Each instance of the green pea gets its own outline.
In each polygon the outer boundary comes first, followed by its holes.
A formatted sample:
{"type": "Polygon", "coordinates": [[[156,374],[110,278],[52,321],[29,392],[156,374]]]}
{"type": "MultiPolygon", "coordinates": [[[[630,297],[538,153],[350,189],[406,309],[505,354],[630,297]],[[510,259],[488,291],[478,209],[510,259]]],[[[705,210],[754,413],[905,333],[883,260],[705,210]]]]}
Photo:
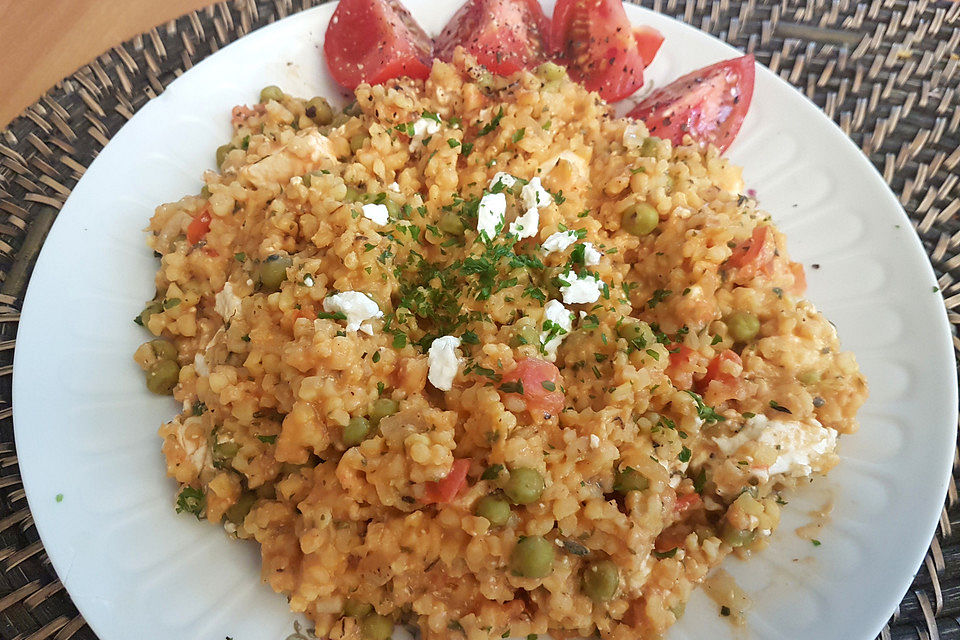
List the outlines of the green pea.
{"type": "Polygon", "coordinates": [[[517,575],[528,578],[543,578],[552,572],[555,555],[555,548],[553,544],[541,536],[530,536],[519,539],[511,554],[511,569],[517,575]]]}
{"type": "Polygon", "coordinates": [[[646,157],[657,157],[661,141],[661,139],[656,137],[647,137],[641,145],[640,154],[646,157]]]}
{"type": "Polygon", "coordinates": [[[347,599],[344,605],[343,614],[348,617],[361,618],[368,615],[373,612],[373,606],[368,603],[361,602],[354,599],[347,599]]]}
{"type": "Polygon", "coordinates": [[[753,542],[756,537],[756,530],[744,530],[736,528],[725,519],[721,526],[721,539],[732,547],[737,548],[747,546],[753,542]]]}
{"type": "Polygon", "coordinates": [[[362,640],[388,640],[392,635],[394,628],[393,622],[387,617],[377,614],[370,614],[362,619],[360,624],[362,640]]]}
{"type": "Polygon", "coordinates": [[[211,450],[214,466],[217,468],[223,468],[229,465],[240,449],[240,444],[232,442],[215,443],[212,445],[211,450]]]}
{"type": "Polygon", "coordinates": [[[329,103],[323,97],[315,97],[307,102],[305,110],[306,115],[319,125],[323,126],[331,123],[333,119],[333,111],[329,103]]]}
{"type": "Polygon", "coordinates": [[[282,256],[274,253],[261,263],[259,267],[259,279],[262,289],[266,291],[277,291],[286,277],[286,269],[292,265],[292,259],[288,256],[282,256]]]}
{"type": "Polygon", "coordinates": [[[604,602],[613,598],[617,591],[619,584],[619,571],[617,565],[612,561],[608,559],[592,563],[585,568],[582,575],[582,588],[585,594],[592,600],[596,602],[604,602]]]}
{"type": "Polygon", "coordinates": [[[170,395],[177,384],[179,378],[180,368],[178,364],[171,360],[159,360],[150,367],[146,373],[146,387],[153,393],[160,395],[170,395]]]}
{"type": "Polygon", "coordinates": [[[758,334],[760,327],[760,322],[755,314],[748,312],[740,311],[734,313],[728,317],[726,321],[731,337],[737,342],[743,343],[748,342],[754,338],[758,334]]]}
{"type": "Polygon", "coordinates": [[[631,491],[641,491],[646,490],[649,486],[649,480],[644,476],[631,467],[627,467],[617,472],[613,489],[621,494],[625,494],[631,491]]]}
{"type": "Polygon", "coordinates": [[[638,236],[644,236],[649,234],[656,229],[659,222],[659,215],[656,209],[648,203],[641,202],[625,210],[622,215],[621,228],[631,234],[638,236]]]}
{"type": "Polygon", "coordinates": [[[535,326],[528,324],[521,324],[515,328],[509,343],[511,347],[518,347],[522,345],[529,345],[540,346],[540,338],[539,333],[535,326]]]}
{"type": "Polygon", "coordinates": [[[282,100],[284,96],[283,91],[278,87],[274,85],[270,85],[263,88],[260,93],[260,102],[265,103],[271,100],[278,101],[282,100]]]}
{"type": "Polygon", "coordinates": [[[151,316],[157,313],[161,313],[163,310],[163,305],[162,301],[154,301],[147,304],[143,311],[138,315],[135,321],[142,326],[146,326],[151,316]]]}
{"type": "Polygon", "coordinates": [[[539,499],[544,489],[544,478],[537,470],[530,468],[518,468],[510,471],[510,475],[504,490],[508,498],[515,504],[529,504],[539,499]]]}
{"type": "Polygon", "coordinates": [[[497,527],[505,525],[509,519],[511,512],[510,506],[507,500],[494,496],[485,496],[478,501],[475,511],[476,515],[487,519],[493,527],[497,527]]]}
{"type": "Polygon", "coordinates": [[[225,513],[227,519],[235,524],[240,525],[253,506],[257,499],[256,492],[248,491],[241,494],[237,502],[227,509],[225,513]]]}
{"type": "Polygon", "coordinates": [[[372,425],[377,426],[383,418],[393,415],[399,411],[399,402],[388,398],[379,398],[373,402],[369,415],[369,420],[372,425]]]}
{"type": "Polygon", "coordinates": [[[149,344],[157,359],[162,360],[177,360],[178,354],[176,346],[167,340],[159,339],[149,341],[149,344]]]}
{"type": "Polygon", "coordinates": [[[452,211],[447,211],[442,214],[438,222],[438,227],[447,234],[454,235],[462,235],[465,230],[465,226],[460,216],[456,213],[452,211]]]}
{"type": "Polygon", "coordinates": [[[348,448],[360,444],[368,435],[370,431],[370,421],[366,418],[357,416],[351,418],[348,423],[343,429],[342,435],[344,443],[348,448]]]}
{"type": "Polygon", "coordinates": [[[802,383],[806,385],[813,385],[818,383],[821,381],[822,375],[820,371],[812,370],[801,373],[798,377],[798,380],[802,383]]]}
{"type": "Polygon", "coordinates": [[[230,144],[226,144],[218,147],[216,151],[216,161],[218,167],[222,167],[227,156],[235,147],[230,144]]]}
{"type": "Polygon", "coordinates": [[[619,336],[631,342],[636,342],[641,348],[646,346],[655,344],[656,337],[648,323],[632,318],[625,318],[616,329],[619,336]]]}
{"type": "Polygon", "coordinates": [[[370,137],[367,133],[359,133],[350,137],[349,142],[351,151],[355,153],[363,147],[365,143],[370,137]]]}

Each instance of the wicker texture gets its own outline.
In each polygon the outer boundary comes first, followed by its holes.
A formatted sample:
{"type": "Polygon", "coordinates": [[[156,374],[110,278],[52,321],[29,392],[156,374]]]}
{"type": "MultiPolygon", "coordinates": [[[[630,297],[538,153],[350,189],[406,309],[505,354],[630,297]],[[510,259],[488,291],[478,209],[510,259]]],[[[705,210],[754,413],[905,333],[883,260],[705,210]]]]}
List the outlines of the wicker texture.
{"type": "MultiPolygon", "coordinates": [[[[956,328],[960,323],[960,76],[960,3],[919,0],[813,0],[760,4],[753,0],[643,0],[646,6],[680,19],[748,51],[816,102],[863,150],[899,196],[934,265],[954,333],[954,347],[960,351],[956,328]]],[[[234,0],[183,16],[110,50],[60,83],[0,133],[0,640],[97,639],[73,605],[48,560],[29,511],[19,474],[13,441],[11,376],[19,309],[34,260],[60,207],[97,153],[140,107],[196,62],[253,29],[319,3],[315,0],[234,0]]],[[[885,639],[960,640],[960,514],[956,483],[960,460],[955,453],[954,473],[936,536],[910,590],[880,637],[885,639]]]]}

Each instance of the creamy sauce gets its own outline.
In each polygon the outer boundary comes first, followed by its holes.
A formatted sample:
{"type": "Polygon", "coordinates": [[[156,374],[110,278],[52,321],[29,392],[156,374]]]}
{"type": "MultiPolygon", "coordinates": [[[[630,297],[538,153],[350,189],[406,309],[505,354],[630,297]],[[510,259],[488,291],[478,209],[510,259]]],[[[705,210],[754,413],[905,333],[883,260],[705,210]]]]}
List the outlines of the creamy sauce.
{"type": "Polygon", "coordinates": [[[819,534],[823,529],[831,520],[830,515],[834,507],[834,499],[832,494],[819,509],[808,512],[811,519],[810,523],[800,527],[795,530],[796,535],[802,539],[810,541],[817,539],[819,534]]]}
{"type": "Polygon", "coordinates": [[[740,627],[745,625],[745,615],[752,603],[749,597],[736,583],[734,577],[722,569],[717,569],[704,580],[702,587],[707,596],[721,607],[721,615],[729,620],[731,624],[740,627]],[[724,615],[729,608],[729,615],[724,615]]]}

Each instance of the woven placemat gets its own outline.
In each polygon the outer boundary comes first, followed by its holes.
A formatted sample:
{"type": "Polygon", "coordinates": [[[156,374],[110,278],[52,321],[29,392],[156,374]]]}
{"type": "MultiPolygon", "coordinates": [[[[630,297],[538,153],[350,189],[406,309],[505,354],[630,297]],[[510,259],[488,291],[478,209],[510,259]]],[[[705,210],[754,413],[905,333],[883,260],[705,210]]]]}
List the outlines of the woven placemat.
{"type": "MultiPolygon", "coordinates": [[[[643,5],[680,19],[749,52],[816,102],[863,150],[898,195],[934,265],[954,333],[954,347],[960,351],[956,330],[960,315],[960,69],[960,3],[907,0],[835,1],[815,0],[759,4],[754,0],[644,0],[643,5]]],[[[254,29],[314,5],[318,0],[234,0],[183,16],[112,49],[56,86],[0,133],[0,640],[96,639],[72,603],[47,558],[28,509],[13,441],[11,377],[19,310],[34,261],[56,214],[93,158],[136,111],[199,60],[254,29]]],[[[955,452],[954,474],[935,539],[909,591],[880,637],[884,639],[960,640],[960,515],[956,482],[960,460],[955,452]]]]}

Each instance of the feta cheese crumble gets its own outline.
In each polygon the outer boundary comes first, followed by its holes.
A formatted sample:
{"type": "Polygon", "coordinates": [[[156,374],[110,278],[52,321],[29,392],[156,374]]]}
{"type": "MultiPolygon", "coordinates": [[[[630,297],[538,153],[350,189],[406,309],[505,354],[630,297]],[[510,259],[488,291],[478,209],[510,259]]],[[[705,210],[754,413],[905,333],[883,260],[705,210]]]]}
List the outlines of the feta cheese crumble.
{"type": "Polygon", "coordinates": [[[399,184],[395,181],[393,182],[387,186],[387,189],[397,193],[401,193],[400,189],[399,184]]]}
{"type": "Polygon", "coordinates": [[[230,320],[240,309],[241,299],[233,293],[233,288],[231,282],[226,282],[222,290],[215,295],[215,311],[222,317],[225,322],[230,320]]]}
{"type": "Polygon", "coordinates": [[[389,213],[385,204],[374,204],[364,204],[362,207],[363,216],[377,224],[382,226],[388,224],[389,220],[389,213]]]}
{"type": "Polygon", "coordinates": [[[543,348],[549,360],[554,361],[556,357],[556,352],[566,334],[572,330],[573,314],[557,300],[549,300],[544,307],[544,326],[540,337],[543,348]]]}
{"type": "Polygon", "coordinates": [[[580,304],[596,302],[600,297],[603,283],[594,276],[590,275],[579,276],[572,271],[569,271],[560,277],[567,283],[560,288],[563,298],[563,302],[567,304],[580,304]]]}
{"type": "Polygon", "coordinates": [[[428,352],[428,379],[433,386],[442,391],[449,391],[452,387],[452,383],[458,371],[461,361],[456,350],[461,344],[460,338],[452,336],[444,336],[433,340],[428,352]]]}
{"type": "Polygon", "coordinates": [[[514,236],[519,240],[536,236],[539,225],[539,211],[535,208],[530,208],[527,212],[520,216],[513,222],[509,225],[509,233],[514,236]]]}
{"type": "Polygon", "coordinates": [[[560,252],[564,251],[572,245],[577,242],[578,238],[576,232],[571,230],[559,231],[552,234],[542,243],[542,249],[544,253],[548,255],[554,252],[560,252]]]}
{"type": "Polygon", "coordinates": [[[775,449],[778,454],[777,460],[762,475],[785,474],[791,476],[806,476],[811,474],[814,468],[822,459],[826,455],[834,452],[837,444],[837,433],[834,429],[825,427],[815,420],[810,423],[796,421],[772,420],[761,414],[747,419],[739,432],[729,437],[714,437],[716,444],[725,455],[731,456],[744,444],[752,440],[775,449]]]}
{"type": "Polygon", "coordinates": [[[509,189],[517,183],[517,178],[506,172],[497,172],[491,180],[487,189],[493,190],[498,183],[502,185],[503,189],[509,189]]]}
{"type": "Polygon", "coordinates": [[[593,266],[598,265],[602,256],[602,253],[595,249],[594,245],[590,242],[584,242],[584,254],[585,264],[588,266],[593,266]]]}
{"type": "Polygon", "coordinates": [[[194,368],[197,374],[201,376],[209,376],[210,373],[209,368],[205,360],[204,355],[199,352],[195,354],[194,361],[194,368]]]}
{"type": "Polygon", "coordinates": [[[356,291],[346,291],[325,298],[323,302],[323,310],[329,313],[343,313],[346,317],[346,330],[354,332],[361,328],[365,333],[372,334],[372,328],[367,321],[376,318],[382,317],[383,313],[379,308],[376,302],[364,293],[356,291]]]}
{"type": "Polygon", "coordinates": [[[479,203],[477,229],[481,236],[485,236],[488,240],[492,240],[499,232],[502,228],[506,210],[506,198],[504,193],[497,193],[495,194],[487,194],[482,197],[479,203]]]}
{"type": "Polygon", "coordinates": [[[542,208],[548,206],[553,200],[551,194],[543,188],[539,177],[534,177],[521,189],[520,199],[525,208],[542,208]]]}
{"type": "Polygon", "coordinates": [[[413,128],[414,134],[411,138],[409,149],[413,153],[419,146],[423,144],[424,139],[429,137],[439,132],[441,127],[437,121],[431,119],[421,118],[413,123],[413,128]]]}

